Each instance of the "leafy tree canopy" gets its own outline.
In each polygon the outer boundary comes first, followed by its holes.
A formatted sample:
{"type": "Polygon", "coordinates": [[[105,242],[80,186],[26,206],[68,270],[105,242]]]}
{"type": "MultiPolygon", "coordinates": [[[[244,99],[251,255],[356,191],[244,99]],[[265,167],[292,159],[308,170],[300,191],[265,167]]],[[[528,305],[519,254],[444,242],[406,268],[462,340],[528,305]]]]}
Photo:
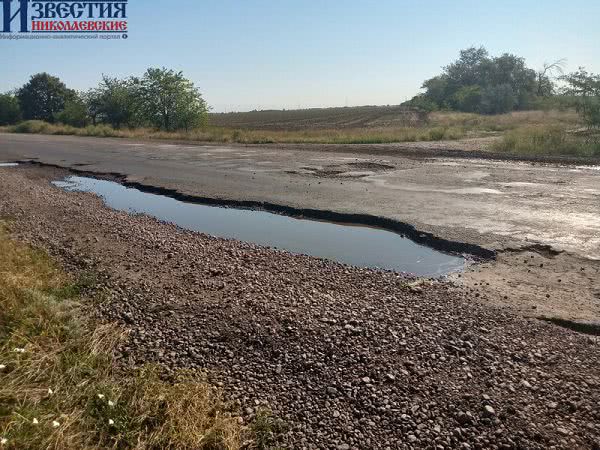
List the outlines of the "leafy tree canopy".
{"type": "Polygon", "coordinates": [[[540,93],[550,95],[553,91],[553,85],[549,74],[561,64],[559,61],[539,72],[527,67],[523,58],[508,53],[492,58],[484,47],[461,50],[458,59],[444,68],[441,74],[425,81],[422,87],[425,92],[411,101],[420,104],[425,100],[432,103],[439,109],[451,109],[460,111],[490,114],[503,113],[517,109],[527,108],[533,98],[540,93]]]}
{"type": "Polygon", "coordinates": [[[576,99],[576,108],[583,117],[589,127],[600,128],[600,74],[588,73],[585,69],[580,67],[578,71],[572,73],[561,77],[561,80],[567,84],[564,90],[564,94],[572,96],[576,99]]]}
{"type": "Polygon", "coordinates": [[[139,82],[137,92],[139,101],[138,108],[143,119],[154,127],[169,131],[180,129],[188,130],[206,124],[208,108],[199,91],[190,80],[186,79],[181,72],[177,72],[163,68],[149,68],[139,82]]]}
{"type": "Polygon", "coordinates": [[[133,78],[123,79],[113,78],[103,74],[102,80],[97,88],[91,90],[86,93],[86,97],[88,109],[88,113],[94,124],[99,121],[109,124],[116,128],[120,128],[123,126],[131,126],[135,124],[135,118],[137,102],[136,95],[136,80],[133,78]]]}
{"type": "Polygon", "coordinates": [[[58,78],[45,73],[40,73],[32,76],[30,80],[18,91],[17,95],[20,105],[22,111],[23,119],[28,120],[42,120],[53,123],[55,119],[55,115],[63,110],[67,101],[72,100],[76,97],[75,91],[68,89],[64,83],[58,78]]]}

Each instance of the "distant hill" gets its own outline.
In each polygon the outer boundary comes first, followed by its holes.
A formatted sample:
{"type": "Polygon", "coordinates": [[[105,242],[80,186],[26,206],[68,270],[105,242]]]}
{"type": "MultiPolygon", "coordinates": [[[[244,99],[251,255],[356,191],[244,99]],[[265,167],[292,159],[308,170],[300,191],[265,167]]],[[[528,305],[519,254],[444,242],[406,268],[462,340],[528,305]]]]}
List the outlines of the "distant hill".
{"type": "Polygon", "coordinates": [[[353,107],[317,108],[293,110],[269,110],[229,113],[213,113],[209,115],[210,125],[232,128],[268,130],[336,129],[351,128],[382,128],[417,125],[425,118],[412,109],[404,106],[360,106],[353,107]]]}

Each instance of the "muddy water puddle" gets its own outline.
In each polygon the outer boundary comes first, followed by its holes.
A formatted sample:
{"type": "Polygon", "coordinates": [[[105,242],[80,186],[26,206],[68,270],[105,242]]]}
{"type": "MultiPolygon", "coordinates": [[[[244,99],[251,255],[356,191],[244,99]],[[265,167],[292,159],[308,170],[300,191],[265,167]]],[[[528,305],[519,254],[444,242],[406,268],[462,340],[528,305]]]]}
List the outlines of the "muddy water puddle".
{"type": "Polygon", "coordinates": [[[285,250],[295,253],[309,255],[361,267],[378,268],[411,273],[424,276],[439,276],[463,269],[466,260],[459,256],[447,254],[416,243],[394,232],[365,226],[348,225],[286,216],[265,211],[215,206],[184,202],[167,196],[148,193],[110,181],[78,176],[70,176],[63,180],[52,183],[65,190],[94,193],[101,197],[107,206],[118,210],[149,215],[163,221],[174,223],[183,228],[225,238],[230,238],[285,250]]]}

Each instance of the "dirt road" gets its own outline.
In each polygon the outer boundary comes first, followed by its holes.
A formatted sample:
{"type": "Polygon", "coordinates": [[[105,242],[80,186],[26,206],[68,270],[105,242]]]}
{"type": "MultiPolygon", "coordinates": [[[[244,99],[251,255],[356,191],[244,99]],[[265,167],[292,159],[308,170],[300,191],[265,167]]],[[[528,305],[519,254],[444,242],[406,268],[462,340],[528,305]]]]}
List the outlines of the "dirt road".
{"type": "Polygon", "coordinates": [[[374,449],[459,448],[597,449],[600,444],[599,375],[600,356],[597,339],[531,319],[476,301],[493,295],[484,287],[475,293],[444,281],[421,286],[398,274],[362,269],[186,231],[148,217],[111,210],[92,194],[64,192],[49,183],[67,174],[64,170],[31,166],[0,168],[0,217],[8,218],[17,238],[45,248],[75,273],[96,274],[95,307],[102,317],[127,328],[129,337],[118,354],[126,366],[155,361],[168,370],[179,368],[206,370],[210,381],[221,386],[245,420],[251,420],[260,408],[271,408],[287,425],[278,438],[279,447],[292,448],[374,449]]]}
{"type": "Polygon", "coordinates": [[[449,151],[423,149],[423,144],[407,151],[405,146],[209,146],[94,138],[0,134],[0,161],[29,160],[92,172],[120,174],[128,181],[194,196],[218,199],[264,202],[294,207],[378,216],[413,225],[419,231],[432,234],[446,240],[475,244],[498,252],[497,261],[481,265],[457,280],[474,289],[486,286],[489,302],[514,308],[527,317],[550,317],[586,323],[600,320],[600,167],[491,160],[478,158],[448,157],[449,151]],[[432,157],[439,152],[445,157],[432,157]]]}

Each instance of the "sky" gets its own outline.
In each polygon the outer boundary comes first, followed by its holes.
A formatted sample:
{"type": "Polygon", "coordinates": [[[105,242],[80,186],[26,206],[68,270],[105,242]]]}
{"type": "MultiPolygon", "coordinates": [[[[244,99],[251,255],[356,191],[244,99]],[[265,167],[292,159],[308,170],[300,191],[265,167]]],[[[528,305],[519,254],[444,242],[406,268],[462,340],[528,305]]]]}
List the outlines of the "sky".
{"type": "Polygon", "coordinates": [[[90,40],[48,40],[26,41],[0,40],[0,92],[21,86],[32,74],[44,71],[60,77],[70,87],[81,90],[96,86],[102,74],[123,77],[142,74],[149,67],[163,66],[181,71],[197,85],[215,112],[243,111],[260,109],[399,104],[416,94],[424,80],[440,73],[441,68],[456,58],[460,49],[484,45],[492,55],[508,52],[524,57],[530,67],[538,69],[545,62],[567,58],[567,72],[582,66],[593,72],[600,73],[600,1],[596,0],[519,0],[428,0],[218,0],[129,0],[128,11],[129,31],[127,40],[110,41],[90,40]]]}

